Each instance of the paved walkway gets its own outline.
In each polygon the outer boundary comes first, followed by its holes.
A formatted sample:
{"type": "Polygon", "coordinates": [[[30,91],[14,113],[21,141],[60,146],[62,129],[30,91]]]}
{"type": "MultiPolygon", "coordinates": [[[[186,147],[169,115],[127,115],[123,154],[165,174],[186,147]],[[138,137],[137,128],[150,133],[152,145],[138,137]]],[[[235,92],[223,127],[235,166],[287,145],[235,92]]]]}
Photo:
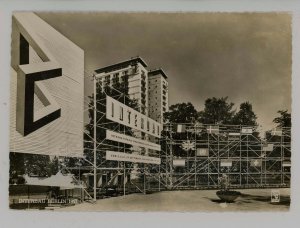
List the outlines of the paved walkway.
{"type": "Polygon", "coordinates": [[[131,194],[131,195],[115,197],[99,200],[94,204],[88,203],[84,203],[65,208],[61,208],[57,210],[70,211],[179,211],[184,212],[201,211],[205,212],[206,211],[288,211],[290,200],[290,188],[280,189],[281,203],[270,203],[271,193],[271,189],[247,189],[239,190],[242,194],[236,201],[235,203],[222,203],[215,194],[216,190],[201,190],[179,191],[169,191],[159,192],[147,195],[139,194],[131,194]]]}

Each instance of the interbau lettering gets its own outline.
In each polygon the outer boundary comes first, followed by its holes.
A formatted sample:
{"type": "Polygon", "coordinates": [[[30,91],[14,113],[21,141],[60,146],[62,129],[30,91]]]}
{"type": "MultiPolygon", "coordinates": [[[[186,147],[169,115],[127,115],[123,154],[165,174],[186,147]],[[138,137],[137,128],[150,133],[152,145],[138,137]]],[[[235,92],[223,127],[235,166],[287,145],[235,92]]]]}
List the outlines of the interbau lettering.
{"type": "Polygon", "coordinates": [[[135,110],[116,100],[108,96],[107,95],[106,102],[106,118],[110,120],[124,125],[143,132],[156,137],[160,138],[161,136],[161,130],[162,128],[160,123],[142,114],[135,110]]]}

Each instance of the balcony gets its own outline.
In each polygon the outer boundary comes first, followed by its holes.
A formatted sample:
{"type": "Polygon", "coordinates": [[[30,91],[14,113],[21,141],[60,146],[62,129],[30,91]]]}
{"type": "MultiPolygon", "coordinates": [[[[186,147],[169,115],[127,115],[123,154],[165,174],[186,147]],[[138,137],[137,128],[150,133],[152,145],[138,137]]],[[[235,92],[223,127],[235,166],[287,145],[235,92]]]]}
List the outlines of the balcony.
{"type": "Polygon", "coordinates": [[[146,97],[146,94],[145,93],[141,93],[142,100],[143,99],[147,98],[146,97]]]}
{"type": "Polygon", "coordinates": [[[114,78],[113,77],[112,82],[114,85],[118,83],[119,83],[119,78],[114,78]]]}
{"type": "Polygon", "coordinates": [[[141,80],[141,84],[144,88],[146,85],[146,84],[145,80],[141,80]]]}
{"type": "Polygon", "coordinates": [[[146,91],[146,87],[141,87],[142,94],[143,93],[147,92],[146,91]]]}
{"type": "Polygon", "coordinates": [[[132,68],[132,73],[134,74],[138,73],[138,65],[133,65],[132,68]]]}
{"type": "Polygon", "coordinates": [[[121,78],[121,82],[127,84],[128,82],[128,75],[123,75],[121,78]]]}
{"type": "Polygon", "coordinates": [[[146,75],[144,71],[143,70],[141,76],[142,80],[146,80],[146,75]]]}

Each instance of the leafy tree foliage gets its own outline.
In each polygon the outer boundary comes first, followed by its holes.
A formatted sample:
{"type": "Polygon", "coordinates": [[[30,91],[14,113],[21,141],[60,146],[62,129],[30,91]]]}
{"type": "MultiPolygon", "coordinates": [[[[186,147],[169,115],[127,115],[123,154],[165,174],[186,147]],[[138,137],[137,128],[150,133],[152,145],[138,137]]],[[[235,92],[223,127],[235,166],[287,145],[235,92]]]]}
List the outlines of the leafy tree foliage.
{"type": "Polygon", "coordinates": [[[199,112],[199,122],[200,122],[204,124],[230,124],[232,121],[232,117],[233,119],[234,112],[232,109],[234,105],[234,103],[230,102],[230,103],[227,101],[228,97],[217,98],[213,97],[214,98],[208,98],[205,102],[205,106],[204,110],[199,112]]]}
{"type": "Polygon", "coordinates": [[[25,157],[25,173],[31,176],[42,176],[46,177],[47,176],[51,176],[49,164],[50,164],[50,157],[45,155],[30,154],[26,156],[25,157]]]}
{"type": "Polygon", "coordinates": [[[287,110],[278,110],[280,111],[276,112],[280,114],[280,116],[275,118],[273,121],[273,122],[277,124],[277,127],[291,127],[291,114],[287,112],[289,111],[287,110]]]}
{"type": "Polygon", "coordinates": [[[197,111],[194,107],[190,102],[186,103],[180,103],[173,105],[172,104],[169,108],[169,112],[167,112],[164,114],[164,118],[167,122],[176,123],[189,123],[196,122],[194,121],[198,118],[198,114],[197,111]]]}
{"type": "Polygon", "coordinates": [[[248,103],[250,102],[245,102],[241,104],[240,105],[240,110],[233,116],[232,123],[236,125],[245,125],[256,126],[257,124],[256,120],[257,118],[256,114],[253,112],[252,108],[252,104],[248,103]]]}
{"type": "Polygon", "coordinates": [[[26,174],[30,176],[48,177],[52,175],[55,175],[59,170],[59,162],[57,157],[54,157],[51,161],[50,156],[46,155],[31,154],[27,154],[11,152],[10,155],[10,183],[12,179],[16,179],[20,176],[26,174]]]}
{"type": "Polygon", "coordinates": [[[57,173],[58,173],[60,165],[58,158],[55,156],[51,161],[49,165],[49,170],[52,175],[56,174],[57,173]]]}

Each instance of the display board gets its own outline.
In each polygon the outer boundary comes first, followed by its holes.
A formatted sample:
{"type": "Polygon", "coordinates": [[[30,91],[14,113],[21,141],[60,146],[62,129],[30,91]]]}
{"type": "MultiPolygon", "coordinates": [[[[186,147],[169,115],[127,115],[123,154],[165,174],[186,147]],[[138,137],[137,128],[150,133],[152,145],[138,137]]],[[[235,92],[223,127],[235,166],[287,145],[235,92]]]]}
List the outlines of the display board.
{"type": "Polygon", "coordinates": [[[131,145],[145,148],[160,151],[161,149],[161,145],[150,142],[146,140],[139,139],[134,137],[123,134],[108,130],[106,130],[106,139],[114,141],[131,145]]]}
{"type": "Polygon", "coordinates": [[[161,159],[159,158],[147,156],[144,156],[136,154],[130,154],[122,152],[108,151],[106,151],[106,160],[122,161],[129,162],[139,163],[154,164],[161,164],[161,159]]]}

